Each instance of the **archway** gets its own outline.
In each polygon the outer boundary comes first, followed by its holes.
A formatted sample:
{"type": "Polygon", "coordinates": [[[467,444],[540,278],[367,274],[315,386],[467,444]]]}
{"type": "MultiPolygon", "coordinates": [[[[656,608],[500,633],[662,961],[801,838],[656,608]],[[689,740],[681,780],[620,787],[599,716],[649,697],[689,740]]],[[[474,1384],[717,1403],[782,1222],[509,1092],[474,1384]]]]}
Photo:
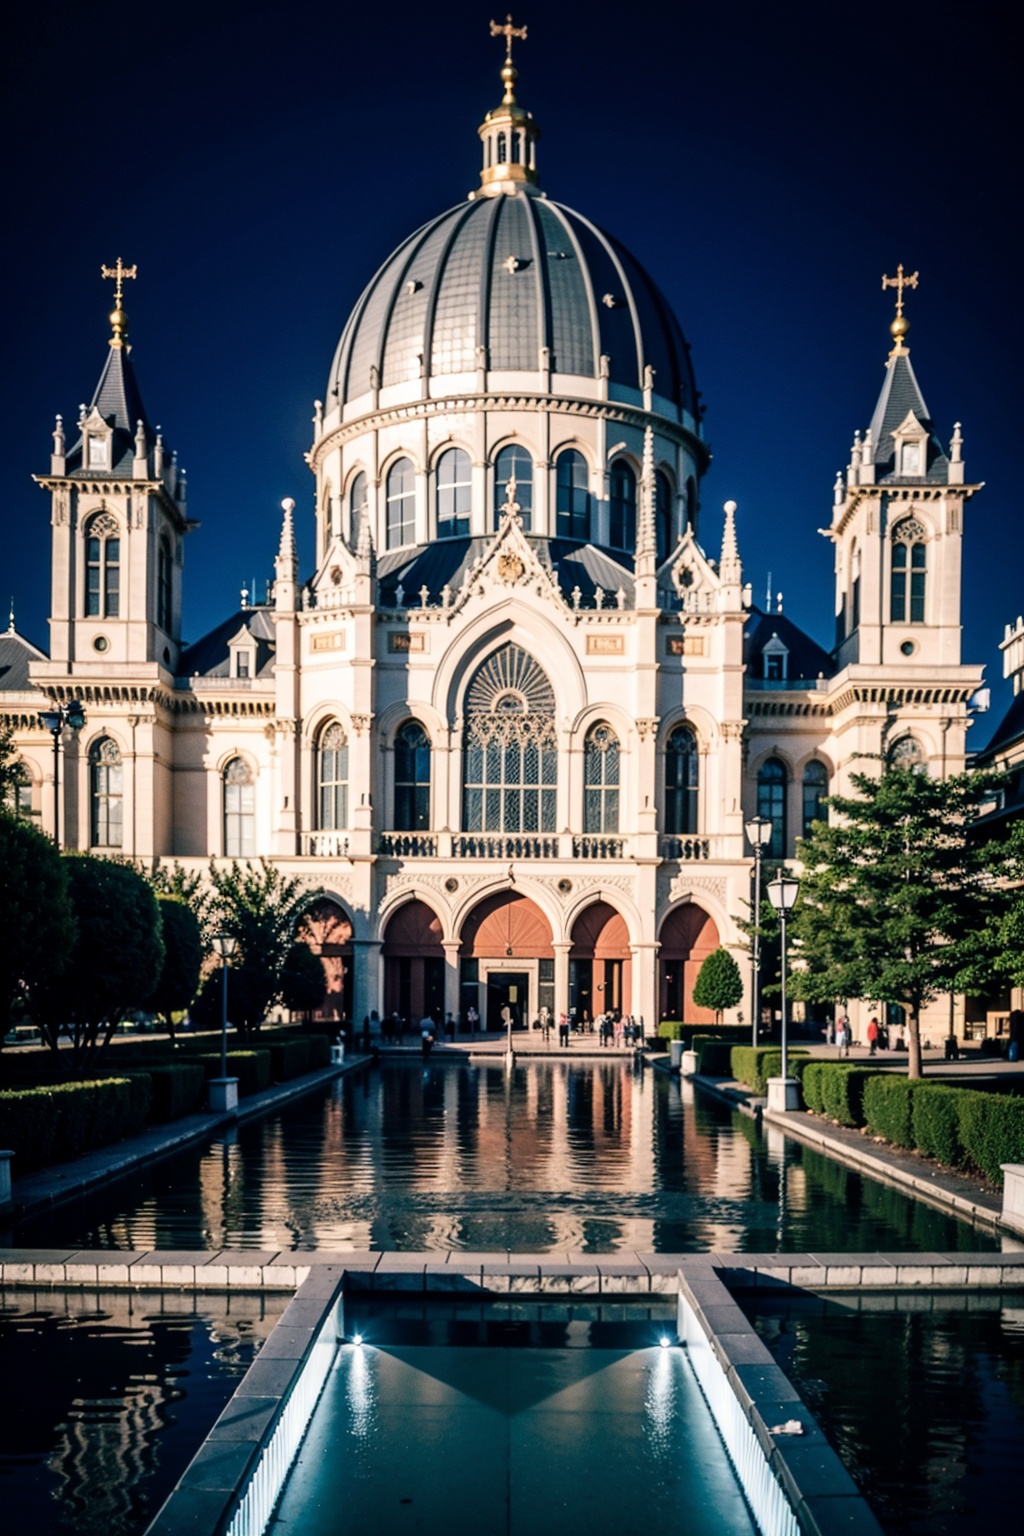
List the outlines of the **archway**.
{"type": "Polygon", "coordinates": [[[384,935],[384,1012],[405,1021],[405,1027],[415,1027],[421,1018],[429,1016],[439,1025],[443,1019],[445,958],[443,949],[441,920],[425,902],[415,899],[400,907],[388,920],[384,935]]]}
{"type": "Polygon", "coordinates": [[[464,1023],[475,1009],[487,1029],[499,1030],[505,1026],[504,1008],[511,1010],[513,1027],[527,1027],[540,1018],[543,1008],[554,1014],[554,955],[550,926],[542,910],[530,898],[513,891],[503,891],[485,899],[469,914],[462,926],[460,949],[460,1013],[464,1023]]]}
{"type": "Polygon", "coordinates": [[[315,902],[306,916],[303,937],[313,952],[321,958],[326,978],[326,994],[322,1006],[314,1012],[314,1018],[321,1020],[350,1020],[352,1015],[352,992],[353,972],[352,925],[344,911],[335,901],[325,897],[315,902]]]}
{"type": "Polygon", "coordinates": [[[659,1019],[680,1020],[689,1023],[715,1023],[712,1010],[696,1007],[692,999],[693,987],[702,962],[720,943],[717,926],[711,917],[694,902],[674,908],[666,917],[660,933],[659,968],[659,1019]]]}
{"type": "Polygon", "coordinates": [[[571,932],[572,946],[569,962],[569,1003],[579,1022],[585,1026],[600,1014],[608,1012],[627,1016],[631,1010],[631,958],[628,930],[625,918],[607,902],[600,901],[586,908],[575,921],[571,932]]]}

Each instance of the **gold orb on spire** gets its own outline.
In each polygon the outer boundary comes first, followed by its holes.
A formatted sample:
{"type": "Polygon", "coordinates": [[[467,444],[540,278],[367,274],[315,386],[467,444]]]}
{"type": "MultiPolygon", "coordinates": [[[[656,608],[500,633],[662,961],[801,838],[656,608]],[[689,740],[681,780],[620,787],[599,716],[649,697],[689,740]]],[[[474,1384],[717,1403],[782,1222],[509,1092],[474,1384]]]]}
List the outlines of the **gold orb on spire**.
{"type": "Polygon", "coordinates": [[[123,347],[127,331],[128,317],[121,303],[124,280],[137,278],[137,266],[125,267],[119,256],[115,267],[101,266],[101,278],[115,281],[115,307],[109,316],[112,332],[110,343],[112,347],[123,347]]]}
{"type": "Polygon", "coordinates": [[[904,290],[908,288],[916,289],[918,285],[919,273],[906,274],[900,262],[895,278],[883,275],[881,289],[896,288],[896,316],[890,326],[890,331],[894,339],[893,354],[903,352],[905,340],[910,328],[909,323],[904,314],[904,290]]]}

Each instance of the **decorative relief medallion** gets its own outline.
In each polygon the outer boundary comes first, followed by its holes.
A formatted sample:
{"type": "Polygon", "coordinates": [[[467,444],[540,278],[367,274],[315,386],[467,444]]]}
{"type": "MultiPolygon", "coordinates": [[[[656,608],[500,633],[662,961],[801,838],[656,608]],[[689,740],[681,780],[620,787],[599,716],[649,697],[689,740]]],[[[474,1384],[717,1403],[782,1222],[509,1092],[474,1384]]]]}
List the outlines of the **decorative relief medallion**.
{"type": "Polygon", "coordinates": [[[506,552],[500,555],[496,563],[496,568],[499,579],[509,585],[513,585],[519,582],[523,577],[525,570],[524,562],[516,553],[506,552]]]}

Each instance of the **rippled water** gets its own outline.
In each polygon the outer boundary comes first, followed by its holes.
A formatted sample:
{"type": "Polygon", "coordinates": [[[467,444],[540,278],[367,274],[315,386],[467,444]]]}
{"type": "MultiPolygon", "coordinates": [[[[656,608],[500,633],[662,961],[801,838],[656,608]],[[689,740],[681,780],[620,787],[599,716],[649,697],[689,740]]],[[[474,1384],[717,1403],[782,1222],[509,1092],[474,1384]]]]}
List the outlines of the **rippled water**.
{"type": "Polygon", "coordinates": [[[21,1224],[7,1239],[19,1244],[126,1248],[377,1249],[602,1253],[625,1249],[664,1251],[940,1250],[995,1247],[993,1238],[771,1133],[763,1140],[752,1121],[666,1076],[618,1059],[597,1064],[526,1060],[508,1077],[500,1064],[395,1063],[338,1080],[331,1087],[204,1149],[175,1158],[91,1198],[21,1224]]]}
{"type": "Polygon", "coordinates": [[[146,1527],[170,1492],[287,1303],[287,1297],[234,1296],[194,1306],[191,1296],[115,1293],[0,1292],[0,1363],[7,1409],[0,1451],[0,1494],[3,1530],[13,1533],[73,1533],[77,1536],[132,1536],[146,1527]],[[31,1391],[17,1391],[17,1385],[31,1383],[31,1391]]]}
{"type": "Polygon", "coordinates": [[[1020,1529],[1020,1456],[1024,1438],[1024,1297],[971,1295],[956,1299],[918,1294],[868,1297],[844,1302],[813,1299],[750,1309],[759,1333],[812,1410],[890,1536],[977,1536],[978,1532],[1020,1529]]]}

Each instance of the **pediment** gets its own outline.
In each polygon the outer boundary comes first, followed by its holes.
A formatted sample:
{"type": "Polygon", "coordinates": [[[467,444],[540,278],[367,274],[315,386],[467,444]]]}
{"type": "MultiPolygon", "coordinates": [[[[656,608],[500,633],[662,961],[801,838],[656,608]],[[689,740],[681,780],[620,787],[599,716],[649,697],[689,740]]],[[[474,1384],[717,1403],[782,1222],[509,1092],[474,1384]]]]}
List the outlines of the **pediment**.
{"type": "Polygon", "coordinates": [[[497,590],[504,594],[527,590],[563,608],[567,606],[554,571],[539,556],[536,547],[527,539],[519,516],[513,510],[502,514],[499,526],[489,545],[467,574],[452,604],[453,613],[464,606],[472,597],[497,590]]]}
{"type": "Polygon", "coordinates": [[[349,585],[355,578],[359,571],[359,562],[342,538],[336,535],[331,539],[321,565],[315,574],[311,584],[314,591],[329,591],[349,585]]]}
{"type": "Polygon", "coordinates": [[[678,543],[674,552],[664,563],[658,573],[659,585],[675,592],[685,606],[720,590],[721,582],[719,575],[696,540],[692,530],[688,528],[678,543]]]}
{"type": "Polygon", "coordinates": [[[922,438],[927,436],[927,428],[918,420],[913,411],[909,411],[898,428],[894,429],[892,434],[894,438],[913,438],[918,437],[922,438]]]}

